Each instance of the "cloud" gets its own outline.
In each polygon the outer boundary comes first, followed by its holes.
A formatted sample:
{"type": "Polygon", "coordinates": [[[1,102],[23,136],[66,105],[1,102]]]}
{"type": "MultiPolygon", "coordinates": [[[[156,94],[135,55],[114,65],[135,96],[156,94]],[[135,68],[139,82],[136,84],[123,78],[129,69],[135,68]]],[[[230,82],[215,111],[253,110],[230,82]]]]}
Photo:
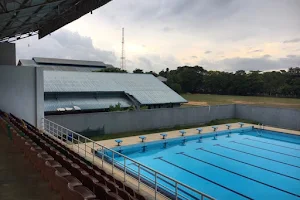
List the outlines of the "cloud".
{"type": "Polygon", "coordinates": [[[262,52],[264,51],[260,49],[256,49],[256,50],[251,51],[248,53],[255,53],[262,52]]]}
{"type": "Polygon", "coordinates": [[[209,69],[222,69],[230,71],[240,68],[248,69],[257,68],[262,70],[281,67],[286,68],[295,65],[295,61],[299,55],[299,44],[295,42],[299,39],[300,27],[300,0],[290,0],[284,1],[276,0],[253,1],[231,0],[156,0],[148,1],[126,0],[114,0],[104,6],[81,18],[41,40],[34,38],[17,41],[17,58],[30,58],[37,56],[93,60],[98,60],[112,64],[119,68],[121,53],[121,29],[125,26],[125,42],[126,58],[131,61],[126,61],[126,68],[130,71],[140,67],[146,71],[152,70],[157,71],[167,68],[174,69],[187,63],[196,64],[200,61],[209,69]],[[201,60],[204,53],[211,60],[201,60]],[[296,57],[285,56],[294,54],[296,57]],[[249,54],[250,50],[254,53],[249,54]],[[194,57],[190,55],[199,55],[194,57]]]}
{"type": "Polygon", "coordinates": [[[266,54],[262,57],[266,58],[270,58],[272,56],[268,54],[266,54]]]}
{"type": "Polygon", "coordinates": [[[283,43],[296,43],[300,42],[300,38],[295,38],[293,39],[284,41],[283,43]]]}
{"type": "MultiPolygon", "coordinates": [[[[296,58],[298,56],[296,55],[288,55],[285,57],[290,58],[296,58]]],[[[300,64],[300,63],[299,62],[299,64],[300,64]]]]}
{"type": "Polygon", "coordinates": [[[277,59],[270,59],[269,55],[265,56],[256,58],[242,58],[238,57],[232,58],[227,58],[214,62],[209,61],[207,60],[203,60],[198,63],[206,69],[213,70],[219,70],[232,71],[243,70],[247,71],[254,70],[263,70],[261,71],[270,70],[275,70],[286,69],[290,67],[294,67],[299,66],[300,60],[300,55],[288,55],[288,56],[277,59]]]}
{"type": "Polygon", "coordinates": [[[152,71],[159,72],[164,69],[168,68],[172,69],[176,69],[177,67],[181,65],[181,64],[175,57],[171,56],[160,56],[156,54],[151,54],[143,56],[142,56],[135,58],[133,59],[135,60],[131,60],[131,63],[126,62],[126,69],[131,72],[132,71],[137,68],[142,69],[145,71],[143,72],[152,71]]]}
{"type": "Polygon", "coordinates": [[[163,32],[169,32],[173,30],[173,29],[169,27],[165,27],[161,30],[163,30],[163,32]]]}
{"type": "Polygon", "coordinates": [[[115,65],[117,60],[114,52],[102,50],[95,47],[91,38],[82,36],[77,33],[62,29],[62,30],[56,32],[48,36],[41,40],[39,40],[35,37],[28,38],[20,41],[16,44],[17,54],[17,59],[30,59],[33,57],[48,57],[55,58],[74,59],[85,60],[102,61],[106,63],[115,65]]]}

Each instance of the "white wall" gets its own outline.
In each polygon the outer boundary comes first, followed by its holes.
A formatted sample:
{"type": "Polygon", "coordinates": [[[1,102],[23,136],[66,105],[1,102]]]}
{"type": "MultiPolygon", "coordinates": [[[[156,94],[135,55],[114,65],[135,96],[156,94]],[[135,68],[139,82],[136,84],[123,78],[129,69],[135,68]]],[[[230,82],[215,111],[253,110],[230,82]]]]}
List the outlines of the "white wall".
{"type": "Polygon", "coordinates": [[[46,116],[46,118],[70,129],[79,132],[87,130],[103,130],[105,134],[124,132],[145,130],[178,126],[191,125],[197,125],[205,123],[215,119],[219,119],[234,118],[235,110],[235,104],[229,105],[207,106],[180,108],[166,108],[147,110],[120,112],[106,112],[94,113],[76,114],[58,115],[46,116]]]}
{"type": "Polygon", "coordinates": [[[27,67],[0,65],[0,109],[6,112],[11,113],[20,118],[24,119],[29,122],[36,126],[40,127],[41,123],[41,119],[44,115],[43,103],[44,99],[43,84],[43,71],[40,69],[32,67],[27,67]]]}
{"type": "Polygon", "coordinates": [[[300,130],[300,109],[287,108],[265,107],[261,106],[245,105],[236,105],[236,117],[246,119],[258,121],[258,122],[275,127],[285,128],[295,130],[300,130]]]}

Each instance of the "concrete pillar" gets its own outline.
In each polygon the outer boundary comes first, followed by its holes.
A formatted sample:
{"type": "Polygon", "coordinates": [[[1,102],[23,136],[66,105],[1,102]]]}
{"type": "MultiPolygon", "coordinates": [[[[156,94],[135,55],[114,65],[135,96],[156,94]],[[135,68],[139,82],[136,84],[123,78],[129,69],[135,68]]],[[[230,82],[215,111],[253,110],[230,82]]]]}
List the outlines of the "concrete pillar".
{"type": "Polygon", "coordinates": [[[44,73],[42,68],[37,67],[36,69],[35,67],[36,75],[36,99],[35,97],[36,103],[36,126],[41,129],[42,127],[42,118],[44,118],[44,73]]]}
{"type": "Polygon", "coordinates": [[[4,43],[0,43],[0,65],[11,65],[15,66],[16,64],[16,52],[15,43],[11,43],[5,42],[4,43]]]}

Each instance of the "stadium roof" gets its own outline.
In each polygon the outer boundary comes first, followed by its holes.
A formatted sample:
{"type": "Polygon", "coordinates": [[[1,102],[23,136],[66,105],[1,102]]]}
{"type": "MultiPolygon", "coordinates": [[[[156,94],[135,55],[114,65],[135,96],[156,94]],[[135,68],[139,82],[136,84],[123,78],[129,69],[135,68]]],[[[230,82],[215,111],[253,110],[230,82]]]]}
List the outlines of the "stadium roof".
{"type": "Polygon", "coordinates": [[[100,61],[91,61],[75,60],[61,59],[47,58],[33,57],[32,60],[23,59],[19,59],[18,66],[39,67],[43,67],[45,71],[46,70],[49,70],[54,71],[52,70],[61,71],[90,71],[88,72],[95,71],[100,69],[109,68],[113,68],[113,66],[100,61]]]}
{"type": "Polygon", "coordinates": [[[12,38],[21,39],[19,38],[27,37],[33,35],[38,34],[40,39],[49,34],[69,23],[98,8],[112,0],[0,0],[0,42],[8,41],[12,38]]]}
{"type": "Polygon", "coordinates": [[[141,105],[161,104],[176,103],[183,103],[187,102],[187,101],[163,83],[151,74],[138,74],[116,73],[83,72],[72,72],[44,71],[44,93],[55,93],[78,92],[124,92],[129,95],[133,96],[141,105]]]}

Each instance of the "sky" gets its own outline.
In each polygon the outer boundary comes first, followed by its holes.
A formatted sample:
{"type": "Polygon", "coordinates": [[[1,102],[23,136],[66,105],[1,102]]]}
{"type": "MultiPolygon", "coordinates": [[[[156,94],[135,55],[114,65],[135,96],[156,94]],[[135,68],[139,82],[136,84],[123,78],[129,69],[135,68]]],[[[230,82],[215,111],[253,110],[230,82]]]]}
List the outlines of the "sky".
{"type": "Polygon", "coordinates": [[[17,42],[17,58],[30,59],[34,57],[45,57],[90,60],[98,60],[120,67],[122,28],[125,27],[125,48],[126,64],[125,69],[129,71],[139,68],[145,71],[153,71],[158,72],[166,68],[175,69],[179,66],[188,65],[199,65],[208,70],[232,71],[243,70],[261,70],[265,71],[285,69],[292,67],[300,67],[300,0],[294,0],[160,0],[114,0],[109,3],[88,14],[40,40],[35,37],[28,38],[17,42]]]}

